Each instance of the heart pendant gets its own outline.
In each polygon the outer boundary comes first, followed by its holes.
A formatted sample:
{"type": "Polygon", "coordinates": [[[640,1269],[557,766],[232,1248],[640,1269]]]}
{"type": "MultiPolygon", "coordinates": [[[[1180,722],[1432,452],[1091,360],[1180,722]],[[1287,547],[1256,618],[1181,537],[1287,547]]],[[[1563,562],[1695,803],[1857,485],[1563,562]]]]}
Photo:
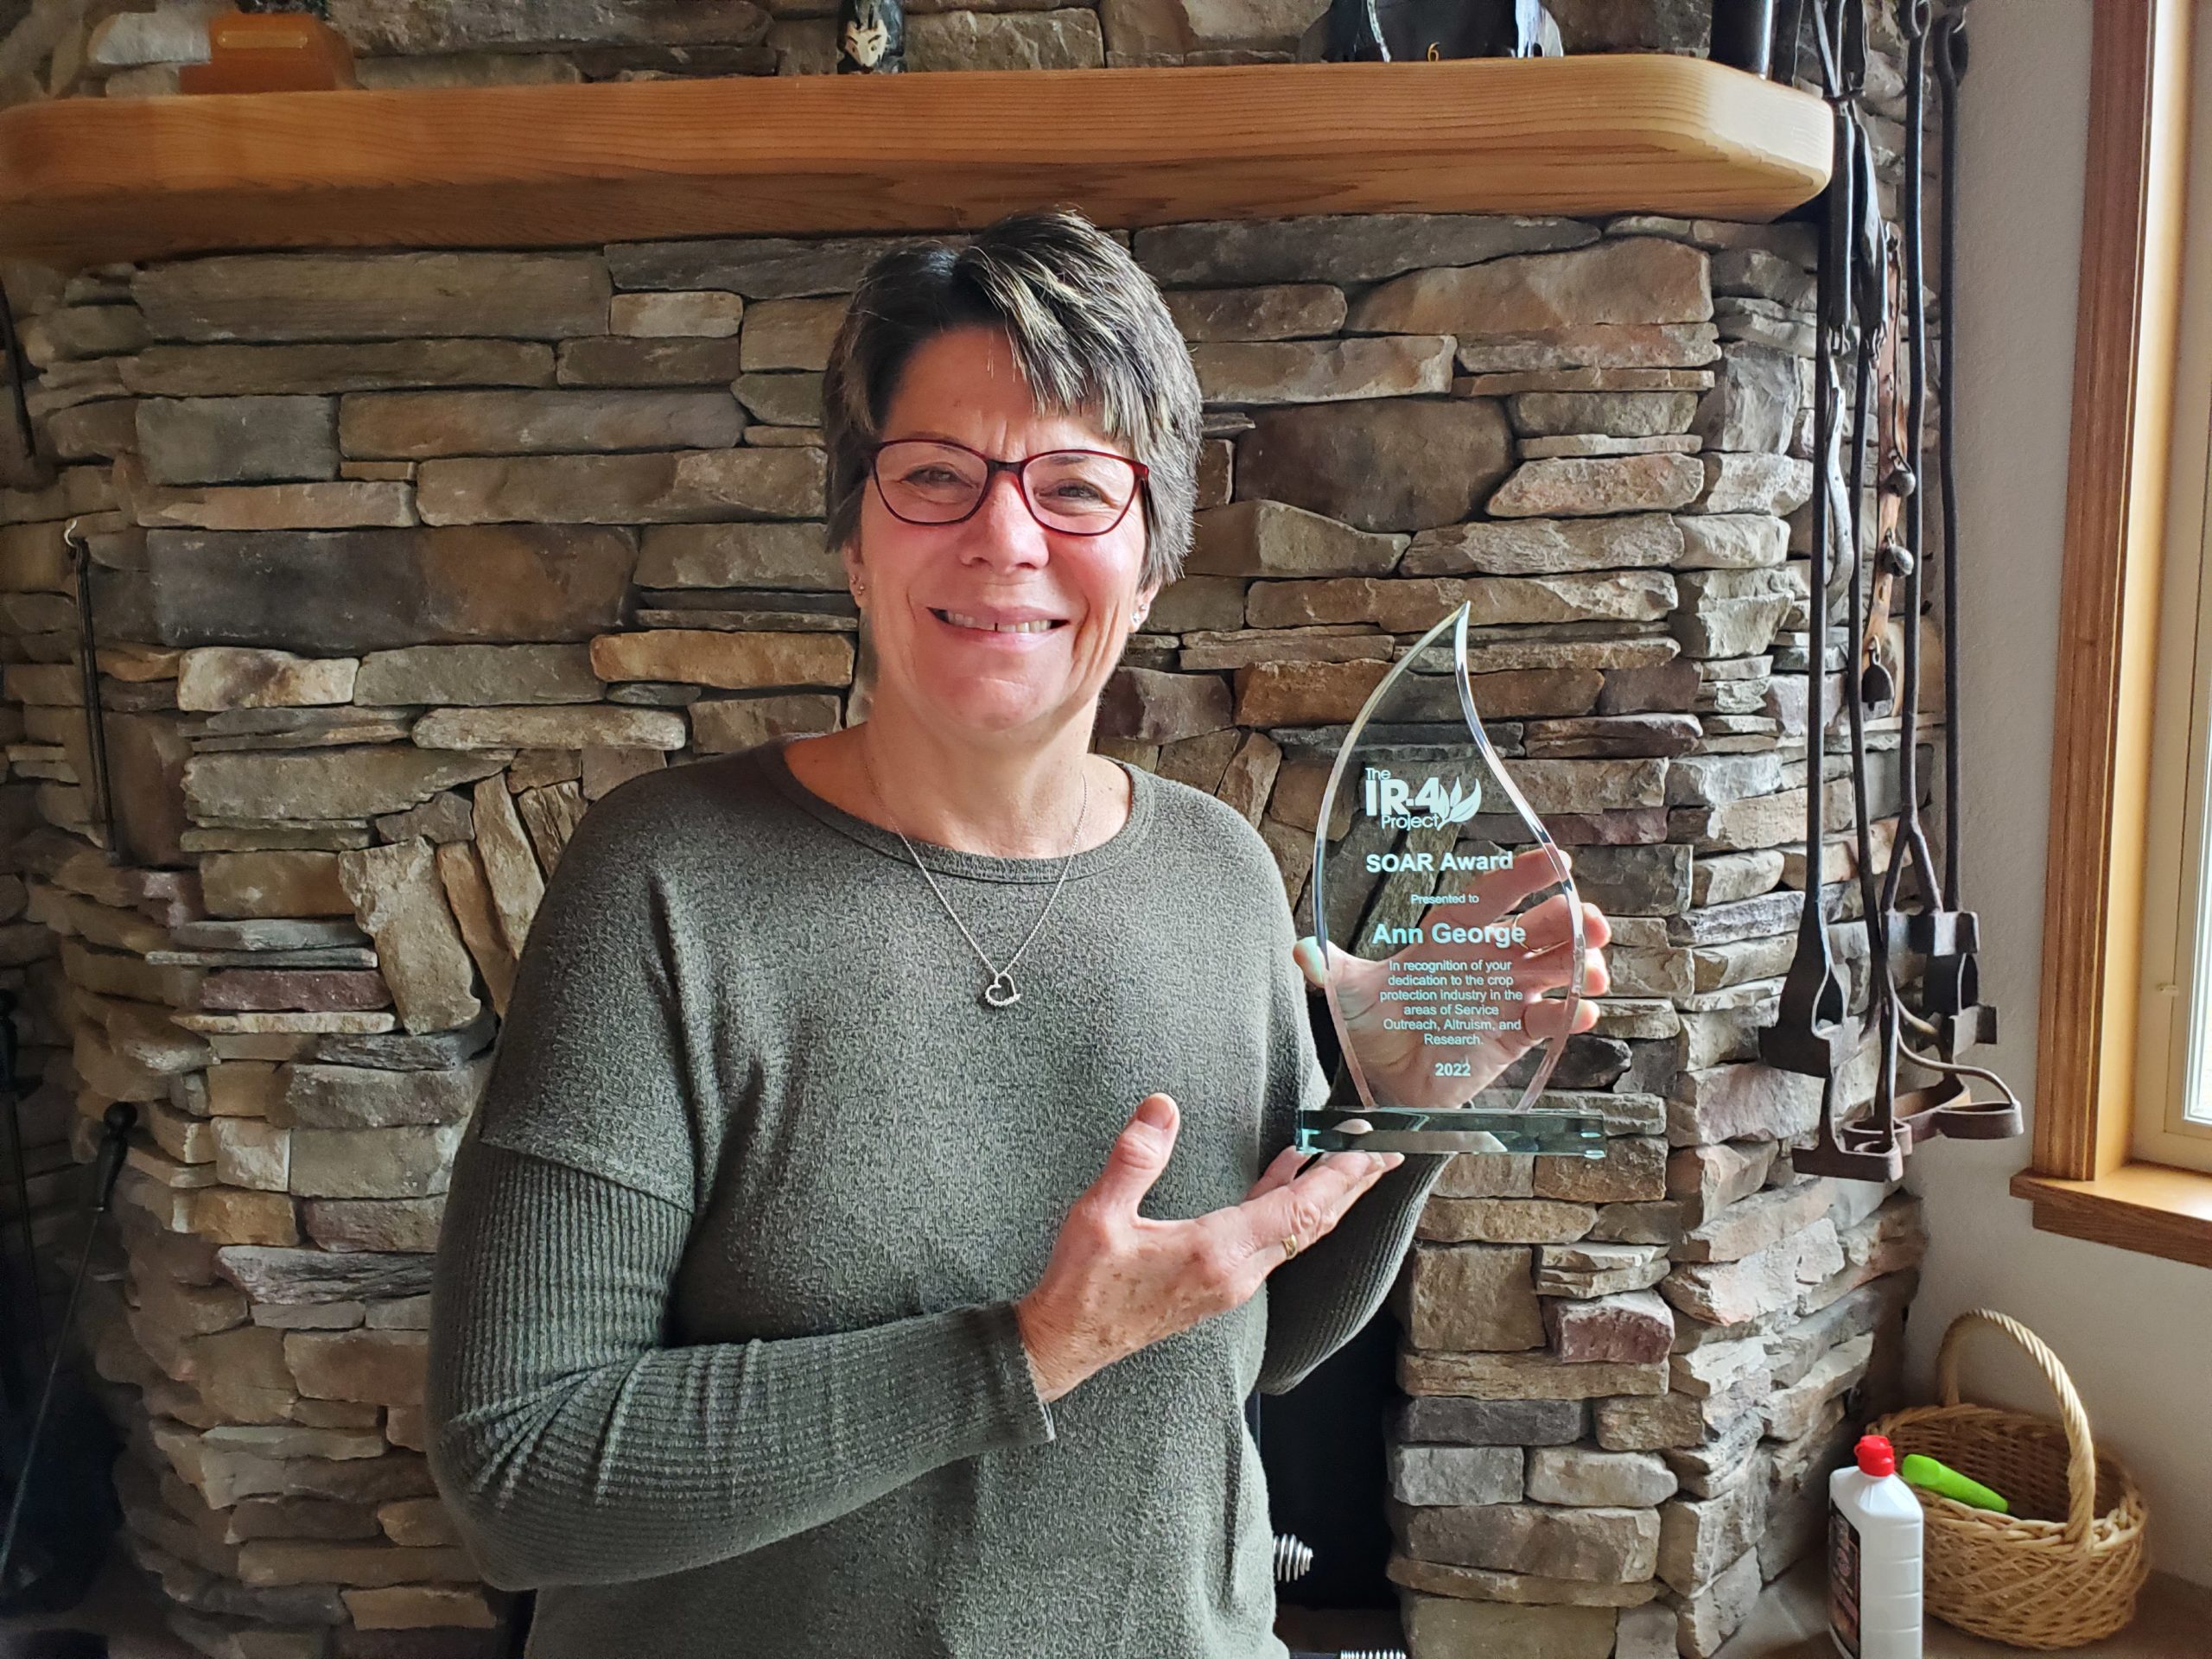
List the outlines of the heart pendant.
{"type": "Polygon", "coordinates": [[[981,994],[981,1001],[994,1008],[1008,1007],[1020,1001],[1020,994],[1008,974],[1001,971],[995,976],[981,994]]]}

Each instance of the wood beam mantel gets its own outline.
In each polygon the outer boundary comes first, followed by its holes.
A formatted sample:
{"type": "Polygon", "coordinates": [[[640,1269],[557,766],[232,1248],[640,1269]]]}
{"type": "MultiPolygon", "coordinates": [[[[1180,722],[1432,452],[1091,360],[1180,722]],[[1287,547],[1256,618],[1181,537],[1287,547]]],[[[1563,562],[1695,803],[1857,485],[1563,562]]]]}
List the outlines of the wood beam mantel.
{"type": "Polygon", "coordinates": [[[535,247],[684,236],[959,228],[1019,207],[1065,201],[1112,226],[1384,211],[1592,214],[1630,212],[1770,219],[1818,193],[1829,175],[1830,119],[1818,98],[1705,60],[1662,54],[1551,59],[760,78],[48,101],[0,111],[0,253],[68,265],[225,250],[350,247],[535,247]]]}

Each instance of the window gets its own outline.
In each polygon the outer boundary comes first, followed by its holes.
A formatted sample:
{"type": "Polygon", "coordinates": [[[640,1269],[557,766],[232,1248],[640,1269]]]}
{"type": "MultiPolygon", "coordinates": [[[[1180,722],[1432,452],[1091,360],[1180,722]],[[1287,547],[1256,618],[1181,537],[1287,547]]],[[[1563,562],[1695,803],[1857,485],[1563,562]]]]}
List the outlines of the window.
{"type": "MultiPolygon", "coordinates": [[[[2212,235],[2184,238],[2180,274],[2179,332],[2175,356],[2157,677],[2153,689],[2145,846],[2144,952],[2133,1153],[2144,1160],[2212,1171],[2212,235]]],[[[2183,224],[2212,226],[2212,114],[2202,89],[2212,88],[2212,29],[2206,29],[2195,44],[2197,118],[2188,124],[2183,224]]]]}
{"type": "Polygon", "coordinates": [[[2207,461],[2212,444],[2212,38],[2191,42],[2191,0],[2101,0],[2094,10],[2089,139],[2069,461],[2032,1166],[2012,1182],[2042,1229],[2212,1267],[2212,547],[2208,547],[2207,461]]]}

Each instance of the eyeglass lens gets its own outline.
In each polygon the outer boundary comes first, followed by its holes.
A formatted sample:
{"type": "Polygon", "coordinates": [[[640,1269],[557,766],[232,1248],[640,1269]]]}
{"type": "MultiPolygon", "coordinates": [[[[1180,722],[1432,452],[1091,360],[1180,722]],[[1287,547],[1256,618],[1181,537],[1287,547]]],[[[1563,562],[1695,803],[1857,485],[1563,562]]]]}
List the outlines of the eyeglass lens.
{"type": "MultiPolygon", "coordinates": [[[[1046,526],[1074,533],[1099,533],[1114,527],[1125,514],[1138,484],[1135,465],[1123,456],[1087,451],[1059,451],[1033,454],[1022,463],[1020,478],[1032,514],[1046,526]]],[[[939,524],[960,520],[975,509],[992,474],[984,457],[957,445],[923,440],[900,440],[883,444],[875,457],[875,476],[887,504],[894,515],[914,523],[939,524]]]]}

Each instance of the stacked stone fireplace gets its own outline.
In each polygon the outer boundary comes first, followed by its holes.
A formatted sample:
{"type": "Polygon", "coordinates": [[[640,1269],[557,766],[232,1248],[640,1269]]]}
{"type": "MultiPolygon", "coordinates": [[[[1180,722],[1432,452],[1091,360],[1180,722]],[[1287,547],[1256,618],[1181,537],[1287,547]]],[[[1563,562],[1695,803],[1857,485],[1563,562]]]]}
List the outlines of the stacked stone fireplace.
{"type": "MultiPolygon", "coordinates": [[[[17,1014],[40,1236],[60,1257],[77,1248],[65,1213],[113,1102],[142,1114],[118,1192],[119,1249],[96,1248],[85,1338],[128,1445],[115,1470],[130,1553],[160,1579],[183,1637],[217,1659],[443,1659],[493,1652],[498,1610],[446,1520],[423,1456],[426,1301],[449,1160],[481,1089],[543,883],[591,803],[636,774],[856,718],[868,671],[854,611],[820,525],[819,369],[846,295],[879,238],[692,240],[550,251],[228,255],[10,277],[54,483],[0,493],[10,866],[0,946],[17,1014]],[[119,862],[102,855],[79,670],[70,526],[89,540],[119,862]]],[[[1390,1305],[1403,1335],[1390,1458],[1392,1566],[1416,1659],[1707,1656],[1818,1532],[1825,1476],[1893,1375],[1923,1234],[1910,1196],[1798,1173],[1818,1091],[1755,1058],[1812,888],[1850,972],[1866,957],[1844,841],[1806,865],[1803,668],[1805,633],[1813,239],[1802,224],[1397,215],[1146,228],[1131,238],[1190,340],[1209,404],[1198,543],[1107,695],[1097,747],[1230,801],[1273,847],[1305,930],[1313,821],[1335,746],[1395,655],[1462,600],[1474,605],[1473,686],[1495,740],[1613,925],[1613,992],[1553,1080],[1610,1125],[1600,1162],[1463,1156],[1445,1175],[1390,1305]]],[[[1894,812],[1895,721],[1871,737],[1894,812]]]]}

